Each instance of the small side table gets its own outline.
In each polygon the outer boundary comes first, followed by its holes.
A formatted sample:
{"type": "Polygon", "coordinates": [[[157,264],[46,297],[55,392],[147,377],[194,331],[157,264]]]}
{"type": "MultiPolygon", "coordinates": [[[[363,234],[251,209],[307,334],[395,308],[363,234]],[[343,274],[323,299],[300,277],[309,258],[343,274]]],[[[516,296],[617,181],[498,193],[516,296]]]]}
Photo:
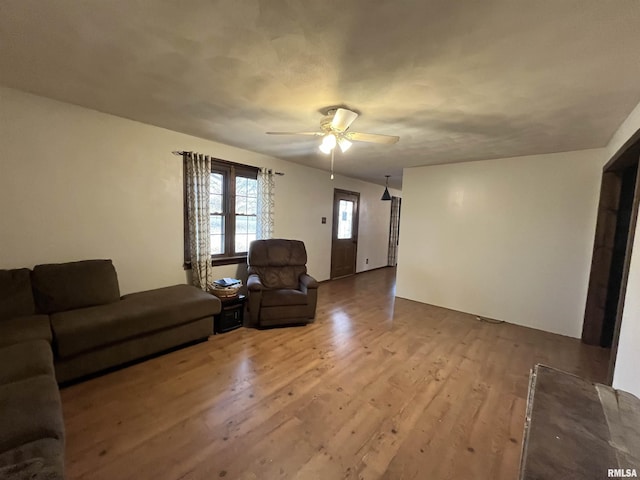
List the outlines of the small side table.
{"type": "Polygon", "coordinates": [[[228,298],[221,298],[222,308],[220,313],[214,316],[214,333],[224,333],[243,326],[244,307],[246,296],[242,294],[228,298]]]}

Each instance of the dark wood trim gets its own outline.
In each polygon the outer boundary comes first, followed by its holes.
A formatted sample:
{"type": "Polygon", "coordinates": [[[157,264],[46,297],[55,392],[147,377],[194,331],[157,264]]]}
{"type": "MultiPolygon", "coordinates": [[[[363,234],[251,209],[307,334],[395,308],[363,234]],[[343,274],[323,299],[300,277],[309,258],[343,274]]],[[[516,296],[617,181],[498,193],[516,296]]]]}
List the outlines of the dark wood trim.
{"type": "MultiPolygon", "coordinates": [[[[640,205],[640,168],[637,170],[634,196],[631,216],[623,269],[621,286],[616,315],[613,339],[610,356],[609,367],[607,378],[607,383],[612,386],[614,373],[620,333],[625,301],[632,254],[639,209],[640,205]]],[[[640,144],[640,136],[638,140],[640,144]]],[[[640,158],[636,161],[640,162],[640,158]]]]}
{"type": "Polygon", "coordinates": [[[581,338],[583,342],[592,345],[600,345],[605,318],[605,311],[612,260],[618,213],[619,202],[621,193],[621,175],[617,172],[603,172],[602,176],[592,257],[581,338]]]}
{"type": "MultiPolygon", "coordinates": [[[[640,151],[640,129],[638,129],[616,152],[606,164],[603,168],[604,173],[605,172],[622,169],[630,165],[634,161],[633,156],[629,156],[630,150],[635,149],[640,151]]],[[[635,155],[635,161],[637,161],[637,155],[635,155]]]]}
{"type": "MultiPolygon", "coordinates": [[[[242,256],[223,257],[213,258],[211,262],[213,267],[228,265],[238,264],[242,264],[247,262],[247,254],[242,256]]],[[[183,266],[184,270],[192,270],[191,262],[185,262],[183,266]]]]}

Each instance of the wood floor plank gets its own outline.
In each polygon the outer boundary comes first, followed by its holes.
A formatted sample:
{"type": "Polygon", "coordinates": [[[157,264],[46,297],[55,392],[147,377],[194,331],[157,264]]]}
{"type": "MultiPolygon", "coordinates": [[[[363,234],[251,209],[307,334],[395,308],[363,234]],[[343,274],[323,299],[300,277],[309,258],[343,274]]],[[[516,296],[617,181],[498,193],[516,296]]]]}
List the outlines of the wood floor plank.
{"type": "Polygon", "coordinates": [[[307,326],[268,330],[241,329],[212,337],[206,341],[61,390],[67,435],[67,475],[70,480],[229,479],[438,479],[442,478],[515,479],[519,463],[529,370],[538,361],[599,381],[605,379],[609,351],[580,344],[578,340],[513,325],[482,322],[469,315],[394,297],[395,270],[389,267],[320,285],[316,322],[307,326]]]}

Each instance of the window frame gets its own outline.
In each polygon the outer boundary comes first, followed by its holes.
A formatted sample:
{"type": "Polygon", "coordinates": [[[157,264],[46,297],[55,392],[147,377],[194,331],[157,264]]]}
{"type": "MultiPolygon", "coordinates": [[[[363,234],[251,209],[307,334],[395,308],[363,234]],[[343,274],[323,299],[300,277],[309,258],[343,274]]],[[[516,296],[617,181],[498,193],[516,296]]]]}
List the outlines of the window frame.
{"type": "MultiPolygon", "coordinates": [[[[211,255],[212,265],[227,265],[245,263],[247,259],[247,252],[235,252],[236,216],[236,177],[257,179],[259,168],[251,166],[217,159],[211,159],[211,173],[219,173],[223,175],[223,189],[224,253],[211,255]]],[[[184,269],[191,269],[189,231],[189,223],[187,203],[186,165],[183,165],[183,177],[184,181],[183,192],[184,216],[184,269]]]]}

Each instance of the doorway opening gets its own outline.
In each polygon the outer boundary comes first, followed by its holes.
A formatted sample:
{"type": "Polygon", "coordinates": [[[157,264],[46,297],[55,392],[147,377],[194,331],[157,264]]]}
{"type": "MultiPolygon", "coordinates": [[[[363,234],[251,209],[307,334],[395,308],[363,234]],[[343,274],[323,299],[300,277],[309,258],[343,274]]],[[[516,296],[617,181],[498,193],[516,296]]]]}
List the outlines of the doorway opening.
{"type": "Polygon", "coordinates": [[[640,155],[640,130],[603,169],[594,246],[582,335],[582,342],[611,349],[609,367],[609,384],[612,381],[625,297],[627,280],[638,213],[640,194],[639,170],[638,166],[640,155]]]}
{"type": "Polygon", "coordinates": [[[352,275],[356,273],[356,264],[358,236],[359,200],[361,195],[357,192],[352,192],[338,189],[334,189],[333,216],[330,279],[352,275]]]}

